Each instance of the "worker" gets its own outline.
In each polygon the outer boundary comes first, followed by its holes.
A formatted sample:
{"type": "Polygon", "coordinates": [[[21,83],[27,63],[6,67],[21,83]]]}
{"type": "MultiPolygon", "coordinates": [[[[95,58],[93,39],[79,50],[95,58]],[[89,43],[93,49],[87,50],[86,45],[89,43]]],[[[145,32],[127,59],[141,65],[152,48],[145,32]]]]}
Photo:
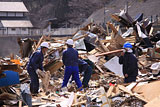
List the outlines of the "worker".
{"type": "Polygon", "coordinates": [[[125,78],[124,77],[124,82],[127,83],[135,82],[136,81],[136,77],[138,74],[138,63],[137,65],[138,61],[137,58],[134,56],[131,43],[128,42],[124,44],[123,49],[124,47],[124,52],[122,52],[120,57],[119,58],[119,63],[123,65],[123,74],[125,78]]]}
{"type": "Polygon", "coordinates": [[[82,84],[79,77],[79,73],[78,62],[78,51],[73,48],[74,43],[72,39],[68,39],[66,42],[67,46],[67,50],[64,51],[63,54],[62,58],[63,62],[63,63],[65,66],[65,70],[64,77],[62,85],[62,88],[67,87],[67,84],[72,74],[73,80],[75,80],[76,84],[78,87],[79,90],[82,86],[82,84]]]}
{"type": "MultiPolygon", "coordinates": [[[[88,84],[92,74],[93,70],[92,65],[94,65],[90,60],[86,59],[78,59],[79,73],[83,74],[84,78],[83,76],[83,81],[82,82],[83,88],[86,88],[90,86],[88,84]]],[[[73,80],[73,77],[72,80],[70,82],[74,81],[73,80]]]]}
{"type": "Polygon", "coordinates": [[[29,74],[31,81],[30,85],[30,89],[31,93],[36,95],[37,93],[38,95],[39,85],[39,81],[38,74],[36,72],[38,69],[42,71],[44,71],[43,66],[44,55],[47,53],[49,46],[50,45],[46,42],[42,42],[40,46],[40,50],[38,50],[32,54],[29,60],[29,62],[27,66],[27,70],[29,74]]]}

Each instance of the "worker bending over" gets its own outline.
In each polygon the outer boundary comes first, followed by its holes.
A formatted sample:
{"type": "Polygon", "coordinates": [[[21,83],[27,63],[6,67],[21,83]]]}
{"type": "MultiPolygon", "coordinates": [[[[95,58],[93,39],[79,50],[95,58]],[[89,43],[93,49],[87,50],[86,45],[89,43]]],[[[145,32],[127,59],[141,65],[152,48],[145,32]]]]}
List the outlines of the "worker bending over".
{"type": "Polygon", "coordinates": [[[42,44],[41,42],[40,49],[41,50],[38,50],[32,54],[29,60],[29,62],[27,66],[27,70],[29,74],[31,81],[30,86],[30,90],[32,94],[38,94],[39,86],[39,81],[38,74],[36,72],[37,69],[41,69],[39,70],[43,71],[43,64],[44,56],[47,52],[49,47],[49,44],[47,42],[43,42],[42,44]]]}
{"type": "MultiPolygon", "coordinates": [[[[78,59],[79,73],[80,73],[84,76],[83,79],[82,83],[83,87],[84,88],[85,88],[89,87],[88,83],[89,83],[93,70],[93,67],[92,66],[94,65],[90,60],[86,59],[78,59]]],[[[73,77],[72,80],[71,79],[70,84],[73,80],[73,77]]]]}

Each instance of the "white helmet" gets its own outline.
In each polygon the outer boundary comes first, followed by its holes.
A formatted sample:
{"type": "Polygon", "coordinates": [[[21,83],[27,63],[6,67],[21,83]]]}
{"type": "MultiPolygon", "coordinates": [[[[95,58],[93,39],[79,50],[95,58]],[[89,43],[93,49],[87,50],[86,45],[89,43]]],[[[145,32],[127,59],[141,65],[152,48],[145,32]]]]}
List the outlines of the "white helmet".
{"type": "Polygon", "coordinates": [[[49,46],[48,42],[42,42],[40,46],[42,47],[49,48],[49,46]]]}
{"type": "Polygon", "coordinates": [[[66,42],[66,44],[71,45],[75,44],[74,43],[72,39],[68,39],[66,42]]]}

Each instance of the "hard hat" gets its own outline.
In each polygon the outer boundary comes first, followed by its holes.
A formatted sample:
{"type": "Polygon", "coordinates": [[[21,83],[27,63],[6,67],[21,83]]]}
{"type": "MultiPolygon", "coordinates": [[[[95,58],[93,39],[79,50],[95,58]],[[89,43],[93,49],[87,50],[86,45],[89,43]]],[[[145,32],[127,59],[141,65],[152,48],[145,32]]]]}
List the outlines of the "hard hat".
{"type": "Polygon", "coordinates": [[[123,47],[124,48],[132,48],[132,44],[128,42],[124,44],[123,47]]]}
{"type": "Polygon", "coordinates": [[[68,39],[66,42],[66,44],[71,45],[75,44],[74,43],[72,39],[68,39]]]}
{"type": "Polygon", "coordinates": [[[42,47],[49,48],[49,44],[46,42],[42,42],[40,46],[42,47]]]}

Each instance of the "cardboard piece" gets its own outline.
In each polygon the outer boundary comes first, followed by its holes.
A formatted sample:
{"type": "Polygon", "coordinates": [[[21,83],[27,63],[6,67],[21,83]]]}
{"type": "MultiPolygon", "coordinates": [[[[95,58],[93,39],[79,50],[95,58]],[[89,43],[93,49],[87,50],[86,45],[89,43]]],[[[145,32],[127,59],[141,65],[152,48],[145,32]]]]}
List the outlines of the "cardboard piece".
{"type": "Polygon", "coordinates": [[[45,71],[50,71],[50,73],[51,75],[55,73],[54,72],[61,68],[63,65],[62,61],[52,61],[52,62],[44,66],[45,71]]]}
{"type": "Polygon", "coordinates": [[[143,106],[146,107],[159,107],[160,105],[160,96],[159,96],[155,98],[143,106]]]}
{"type": "Polygon", "coordinates": [[[139,93],[139,95],[144,96],[144,98],[148,100],[149,101],[150,101],[159,96],[160,96],[160,89],[159,91],[160,87],[160,81],[157,81],[143,85],[139,86],[136,86],[133,90],[133,92],[139,93]]]}

